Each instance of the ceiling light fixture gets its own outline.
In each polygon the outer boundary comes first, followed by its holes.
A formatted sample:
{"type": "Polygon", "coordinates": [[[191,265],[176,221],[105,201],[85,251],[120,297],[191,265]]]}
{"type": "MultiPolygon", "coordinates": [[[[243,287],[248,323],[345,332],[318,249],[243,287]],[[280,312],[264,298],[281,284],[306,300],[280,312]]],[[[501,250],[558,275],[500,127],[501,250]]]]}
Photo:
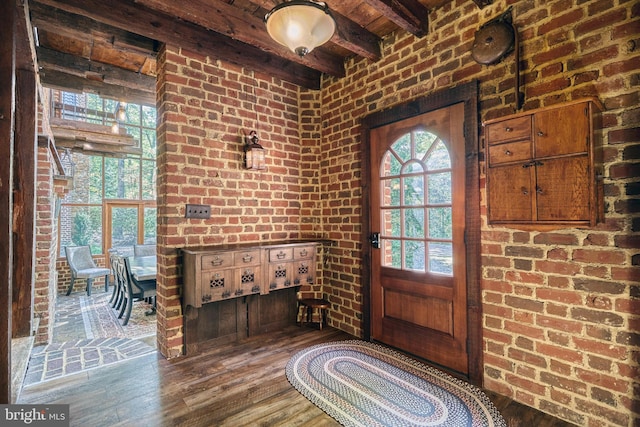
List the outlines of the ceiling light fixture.
{"type": "Polygon", "coordinates": [[[336,24],[326,3],[309,0],[293,0],[279,4],[266,14],[264,19],[268,33],[276,42],[287,47],[301,57],[307,54],[317,47],[327,42],[334,35],[336,24]]]}

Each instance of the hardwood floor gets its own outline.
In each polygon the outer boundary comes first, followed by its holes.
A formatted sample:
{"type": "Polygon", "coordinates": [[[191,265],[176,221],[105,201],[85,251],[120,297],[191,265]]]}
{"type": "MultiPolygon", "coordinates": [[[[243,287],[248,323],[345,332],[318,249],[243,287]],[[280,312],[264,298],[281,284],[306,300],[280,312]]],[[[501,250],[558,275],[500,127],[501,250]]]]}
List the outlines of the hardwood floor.
{"type": "MultiPolygon", "coordinates": [[[[344,333],[330,328],[319,330],[292,326],[277,332],[250,338],[239,343],[223,345],[199,355],[167,360],[155,353],[78,374],[31,386],[22,391],[18,403],[31,404],[70,404],[71,426],[277,426],[338,426],[336,422],[306,399],[289,384],[284,373],[284,367],[291,356],[301,349],[320,343],[354,338],[344,333]]],[[[571,425],[504,398],[490,395],[511,427],[558,427],[571,425]]]]}

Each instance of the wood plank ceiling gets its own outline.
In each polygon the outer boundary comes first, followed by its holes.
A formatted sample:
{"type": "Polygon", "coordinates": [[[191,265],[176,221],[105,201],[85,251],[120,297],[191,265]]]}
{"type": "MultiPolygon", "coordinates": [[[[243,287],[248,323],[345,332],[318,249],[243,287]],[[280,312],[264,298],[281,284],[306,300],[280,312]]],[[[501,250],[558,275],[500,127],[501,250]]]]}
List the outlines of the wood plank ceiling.
{"type": "MultiPolygon", "coordinates": [[[[319,88],[321,73],[344,76],[344,59],[356,55],[375,61],[380,58],[380,39],[399,28],[421,37],[428,33],[428,11],[452,0],[326,0],[337,23],[337,30],[331,41],[302,58],[276,43],[268,36],[263,21],[264,15],[280,1],[276,0],[191,0],[184,2],[169,0],[29,0],[28,7],[36,42],[36,53],[41,81],[45,86],[76,91],[94,92],[106,97],[155,105],[156,57],[161,43],[170,43],[198,53],[264,72],[307,88],[319,88]]],[[[480,8],[492,0],[474,0],[480,8]]]]}

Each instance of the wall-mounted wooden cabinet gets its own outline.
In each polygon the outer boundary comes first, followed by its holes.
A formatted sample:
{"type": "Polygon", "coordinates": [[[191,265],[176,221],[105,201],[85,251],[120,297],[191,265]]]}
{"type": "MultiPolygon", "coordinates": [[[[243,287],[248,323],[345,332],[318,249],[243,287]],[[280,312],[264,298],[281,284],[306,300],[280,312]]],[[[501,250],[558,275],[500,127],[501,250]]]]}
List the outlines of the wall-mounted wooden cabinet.
{"type": "Polygon", "coordinates": [[[593,226],[603,218],[601,139],[601,105],[596,99],[586,99],[539,109],[484,122],[487,160],[487,203],[489,224],[500,224],[522,226],[533,228],[586,227],[593,226]]]}

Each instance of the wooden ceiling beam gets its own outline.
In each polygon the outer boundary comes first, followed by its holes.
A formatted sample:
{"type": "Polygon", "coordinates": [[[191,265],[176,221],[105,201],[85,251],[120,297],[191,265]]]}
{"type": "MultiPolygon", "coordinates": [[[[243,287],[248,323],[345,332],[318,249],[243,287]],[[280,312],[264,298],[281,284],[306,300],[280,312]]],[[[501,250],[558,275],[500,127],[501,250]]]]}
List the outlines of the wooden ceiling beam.
{"type": "Polygon", "coordinates": [[[31,21],[34,27],[80,40],[86,40],[88,34],[103,39],[105,44],[109,44],[118,50],[127,53],[134,53],[145,56],[151,59],[156,59],[159,46],[155,40],[98,22],[92,19],[74,14],[40,3],[32,1],[30,5],[31,21]]]}
{"type": "Polygon", "coordinates": [[[47,87],[81,93],[92,93],[99,94],[101,97],[141,104],[155,106],[156,104],[156,95],[155,91],[151,92],[145,90],[135,89],[88,79],[56,70],[43,70],[40,71],[41,83],[47,87]]]}
{"type": "Polygon", "coordinates": [[[155,96],[156,85],[156,80],[154,77],[131,71],[125,70],[121,68],[65,53],[42,47],[37,47],[36,49],[39,65],[45,74],[50,71],[58,71],[67,74],[113,85],[118,85],[137,90],[148,92],[151,96],[155,96]]]}
{"type": "MultiPolygon", "coordinates": [[[[106,24],[133,32],[158,41],[181,47],[212,58],[226,61],[309,88],[316,89],[320,87],[320,72],[311,68],[267,53],[255,47],[229,38],[194,24],[183,21],[125,0],[112,0],[108,2],[100,0],[42,0],[41,3],[75,14],[82,15],[106,24]]],[[[344,67],[341,74],[344,75],[344,67]]]]}
{"type": "Polygon", "coordinates": [[[198,25],[230,38],[259,48],[265,51],[291,61],[296,62],[328,74],[336,76],[344,75],[344,64],[342,58],[317,49],[302,57],[298,55],[271,39],[267,32],[263,20],[223,1],[197,0],[191,0],[187,2],[177,2],[173,0],[133,0],[138,4],[198,25]]]}
{"type": "Polygon", "coordinates": [[[365,0],[366,3],[377,10],[388,19],[406,31],[418,37],[424,36],[428,30],[428,9],[417,0],[365,0]]]}

